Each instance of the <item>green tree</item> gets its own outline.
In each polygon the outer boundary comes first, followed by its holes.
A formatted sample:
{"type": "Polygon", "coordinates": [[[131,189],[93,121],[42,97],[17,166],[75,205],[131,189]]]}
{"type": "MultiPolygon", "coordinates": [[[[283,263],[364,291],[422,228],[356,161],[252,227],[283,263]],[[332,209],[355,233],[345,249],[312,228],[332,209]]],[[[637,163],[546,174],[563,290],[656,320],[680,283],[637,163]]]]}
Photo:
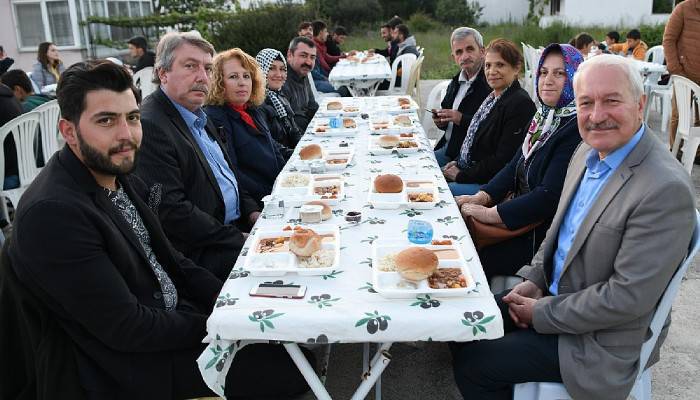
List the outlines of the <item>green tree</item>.
{"type": "Polygon", "coordinates": [[[435,15],[438,20],[453,26],[472,26],[477,24],[480,17],[481,17],[483,8],[477,1],[457,0],[438,0],[436,7],[435,15]]]}

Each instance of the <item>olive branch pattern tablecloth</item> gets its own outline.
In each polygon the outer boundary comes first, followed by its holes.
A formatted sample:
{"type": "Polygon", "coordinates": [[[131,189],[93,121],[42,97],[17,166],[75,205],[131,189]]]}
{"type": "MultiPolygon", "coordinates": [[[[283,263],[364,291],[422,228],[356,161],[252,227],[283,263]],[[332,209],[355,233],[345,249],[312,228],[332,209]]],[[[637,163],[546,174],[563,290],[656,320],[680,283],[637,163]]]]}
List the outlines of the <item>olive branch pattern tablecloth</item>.
{"type": "MultiPolygon", "coordinates": [[[[469,341],[503,337],[503,323],[467,230],[433,155],[432,150],[415,113],[410,113],[421,148],[417,153],[406,155],[395,154],[376,156],[368,154],[368,141],[371,136],[367,121],[360,118],[358,133],[352,137],[343,138],[318,136],[309,131],[303,138],[296,150],[309,143],[330,144],[343,140],[354,146],[355,154],[353,161],[342,173],[344,177],[346,197],[333,207],[333,216],[327,223],[340,225],[340,266],[323,276],[300,276],[294,273],[278,277],[255,277],[243,267],[251,243],[249,239],[224,285],[207,324],[207,347],[197,361],[205,381],[218,395],[223,395],[225,375],[236,351],[244,344],[256,341],[286,341],[304,343],[392,342],[423,341],[469,341]],[[386,299],[376,292],[372,284],[371,244],[377,240],[406,240],[406,230],[409,219],[429,220],[434,230],[434,239],[450,239],[459,246],[467,262],[477,286],[464,297],[442,298],[434,295],[418,294],[412,299],[386,299]],[[433,175],[439,184],[439,200],[434,208],[425,210],[402,207],[394,210],[374,209],[367,201],[371,177],[379,173],[397,173],[404,176],[433,175]],[[274,281],[306,285],[307,293],[303,299],[280,299],[249,297],[249,290],[260,283],[274,281]],[[362,211],[362,221],[357,225],[349,225],[342,219],[346,211],[362,211]]],[[[298,224],[298,208],[288,206],[283,219],[260,218],[254,229],[298,224]]],[[[362,98],[361,112],[378,113],[389,97],[362,98]]],[[[285,172],[296,170],[290,161],[285,168],[285,172]]]]}

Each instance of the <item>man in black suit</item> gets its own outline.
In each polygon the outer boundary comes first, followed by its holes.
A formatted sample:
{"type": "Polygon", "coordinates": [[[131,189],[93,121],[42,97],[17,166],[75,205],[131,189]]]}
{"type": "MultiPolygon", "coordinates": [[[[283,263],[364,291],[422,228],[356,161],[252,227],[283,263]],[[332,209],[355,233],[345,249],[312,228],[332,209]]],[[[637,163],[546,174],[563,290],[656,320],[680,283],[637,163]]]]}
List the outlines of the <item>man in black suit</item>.
{"type": "MultiPolygon", "coordinates": [[[[0,399],[34,398],[107,399],[177,399],[212,395],[201,377],[195,360],[203,350],[201,342],[206,333],[206,321],[221,287],[221,281],[174,250],[147,202],[148,189],[138,177],[131,175],[142,137],[137,95],[128,70],[105,60],[72,65],[62,76],[57,92],[62,118],[58,125],[67,145],[53,157],[25,193],[17,211],[16,230],[4,252],[0,272],[0,352],[5,360],[0,365],[0,399]]],[[[243,348],[233,361],[226,392],[229,398],[254,398],[306,391],[306,384],[281,347],[266,344],[243,348]],[[268,388],[260,383],[276,376],[280,380],[268,388]]]]}
{"type": "Polygon", "coordinates": [[[452,55],[456,63],[461,69],[459,73],[452,78],[441,104],[442,109],[436,110],[431,117],[438,128],[446,132],[435,146],[435,155],[438,163],[441,167],[458,157],[463,142],[466,136],[467,130],[473,116],[491,90],[487,83],[483,69],[484,51],[483,37],[475,28],[461,27],[454,30],[450,39],[452,55]]]}
{"type": "Polygon", "coordinates": [[[226,279],[247,237],[246,231],[254,224],[260,213],[256,202],[240,185],[222,144],[223,139],[201,108],[207,95],[214,48],[210,43],[193,33],[171,33],[162,37],[158,45],[155,68],[161,87],[145,99],[141,108],[144,135],[142,151],[136,173],[153,188],[151,197],[157,208],[166,233],[177,249],[196,263],[208,269],[221,279],[226,279]]]}

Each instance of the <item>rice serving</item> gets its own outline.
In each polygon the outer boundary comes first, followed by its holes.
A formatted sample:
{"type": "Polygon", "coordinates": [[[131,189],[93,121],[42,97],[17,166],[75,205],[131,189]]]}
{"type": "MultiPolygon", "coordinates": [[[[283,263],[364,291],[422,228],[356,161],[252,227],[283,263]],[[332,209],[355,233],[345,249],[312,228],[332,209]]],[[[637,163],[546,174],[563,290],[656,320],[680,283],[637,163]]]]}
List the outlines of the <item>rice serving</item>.
{"type": "Polygon", "coordinates": [[[309,176],[302,174],[287,174],[281,182],[281,187],[303,187],[308,185],[309,181],[309,176]]]}
{"type": "Polygon", "coordinates": [[[397,271],[396,261],[395,263],[396,252],[391,254],[387,254],[383,256],[379,259],[378,268],[381,271],[389,272],[393,272],[397,271]]]}
{"type": "Polygon", "coordinates": [[[330,249],[322,249],[315,252],[309,257],[298,257],[300,268],[323,268],[332,266],[335,258],[335,251],[330,249]]]}

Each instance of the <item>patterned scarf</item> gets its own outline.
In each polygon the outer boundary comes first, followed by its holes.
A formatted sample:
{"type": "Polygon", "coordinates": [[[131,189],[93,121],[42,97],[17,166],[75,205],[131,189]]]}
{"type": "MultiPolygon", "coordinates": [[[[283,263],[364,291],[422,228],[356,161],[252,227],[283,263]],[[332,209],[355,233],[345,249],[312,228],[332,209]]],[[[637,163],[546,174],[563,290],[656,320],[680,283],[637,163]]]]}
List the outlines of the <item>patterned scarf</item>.
{"type": "Polygon", "coordinates": [[[509,90],[512,85],[510,85],[497,96],[493,91],[488,95],[482,103],[477,111],[473,116],[467,131],[466,137],[462,145],[460,152],[460,156],[457,162],[459,169],[467,169],[470,165],[470,151],[477,131],[482,121],[487,117],[494,106],[501,97],[509,90]]]}
{"type": "Polygon", "coordinates": [[[567,77],[558,102],[555,107],[551,107],[544,104],[538,94],[540,106],[531,122],[525,139],[522,146],[522,152],[526,160],[538,149],[544,145],[548,139],[554,135],[559,127],[562,118],[576,114],[576,109],[574,92],[573,87],[573,77],[579,65],[583,62],[583,58],[579,51],[567,44],[555,44],[548,45],[544,50],[539,60],[536,79],[536,87],[539,88],[539,72],[547,55],[553,50],[555,50],[563,55],[565,69],[567,77]]]}
{"type": "MultiPolygon", "coordinates": [[[[256,55],[256,60],[260,66],[263,75],[266,82],[268,73],[273,61],[278,60],[282,61],[286,68],[286,61],[282,53],[277,50],[269,48],[265,48],[256,55]]],[[[282,119],[287,117],[287,112],[280,98],[279,90],[277,91],[269,89],[266,85],[266,95],[271,100],[278,117],[282,119]]]]}

